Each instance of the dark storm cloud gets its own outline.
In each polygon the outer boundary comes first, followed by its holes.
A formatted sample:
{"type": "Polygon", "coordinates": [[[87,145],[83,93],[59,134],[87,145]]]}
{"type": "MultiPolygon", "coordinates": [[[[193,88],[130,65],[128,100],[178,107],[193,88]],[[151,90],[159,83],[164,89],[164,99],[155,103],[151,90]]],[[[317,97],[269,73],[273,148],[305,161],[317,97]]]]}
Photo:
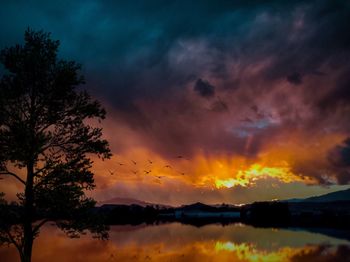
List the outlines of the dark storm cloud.
{"type": "Polygon", "coordinates": [[[24,30],[27,26],[52,32],[53,36],[61,40],[62,56],[76,59],[84,64],[88,80],[89,88],[111,100],[118,107],[131,103],[135,97],[154,96],[162,96],[172,88],[178,89],[204,73],[228,79],[231,77],[226,65],[225,59],[243,58],[249,62],[273,55],[279,56],[267,69],[266,75],[275,78],[284,78],[289,76],[292,69],[307,74],[318,69],[321,64],[332,59],[332,55],[348,49],[349,37],[346,32],[349,19],[346,1],[300,1],[285,4],[278,1],[229,1],[218,4],[212,1],[178,1],[169,3],[164,1],[117,1],[63,1],[57,2],[39,1],[35,4],[23,1],[21,4],[9,2],[2,4],[1,23],[9,25],[0,29],[2,46],[20,41],[24,30]],[[187,39],[195,40],[200,39],[206,43],[206,50],[197,55],[203,55],[209,50],[217,50],[206,57],[184,57],[176,61],[169,55],[173,51],[176,55],[185,55],[186,47],[181,46],[181,42],[187,39]],[[304,28],[298,30],[298,18],[306,24],[304,28]],[[285,35],[295,29],[294,41],[285,35]]]}
{"type": "Polygon", "coordinates": [[[343,144],[335,146],[329,153],[328,155],[328,159],[330,163],[331,167],[330,167],[337,175],[337,182],[340,184],[345,184],[349,183],[350,179],[350,138],[347,138],[343,143],[343,144]]]}
{"type": "Polygon", "coordinates": [[[196,91],[200,96],[208,98],[213,97],[215,94],[215,87],[212,85],[207,81],[200,79],[198,79],[195,84],[194,87],[194,91],[196,91]]]}
{"type": "Polygon", "coordinates": [[[29,26],[35,29],[43,29],[53,33],[53,37],[60,39],[62,44],[62,56],[78,60],[84,64],[86,72],[89,88],[98,92],[115,102],[116,107],[123,106],[136,97],[151,95],[158,95],[172,87],[179,88],[185,83],[193,80],[193,76],[200,75],[204,69],[216,74],[222,74],[225,69],[225,63],[221,61],[223,55],[230,51],[229,41],[234,40],[239,43],[244,35],[244,26],[249,28],[249,21],[261,12],[275,8],[279,11],[282,7],[271,2],[271,6],[257,1],[245,1],[225,2],[219,5],[211,1],[179,1],[170,3],[165,1],[117,1],[62,1],[58,2],[38,1],[34,3],[23,1],[19,4],[11,1],[1,5],[1,24],[10,25],[0,29],[2,46],[20,42],[24,29],[29,26]],[[175,64],[169,60],[169,54],[183,39],[205,39],[208,44],[208,49],[215,48],[218,52],[209,56],[214,56],[212,61],[196,59],[184,59],[175,64]],[[185,66],[187,70],[181,69],[185,66]]]}
{"type": "Polygon", "coordinates": [[[227,112],[229,111],[229,108],[227,104],[219,98],[217,98],[217,100],[212,103],[211,108],[212,111],[220,113],[227,112]]]}
{"type": "Polygon", "coordinates": [[[339,74],[339,75],[335,81],[334,86],[319,100],[317,104],[320,109],[329,111],[334,112],[338,107],[347,108],[349,107],[350,97],[350,66],[346,63],[344,63],[345,70],[339,74]]]}
{"type": "Polygon", "coordinates": [[[315,132],[321,132],[334,124],[339,132],[350,132],[349,111],[350,93],[349,89],[350,77],[350,1],[253,1],[236,1],[19,1],[8,1],[0,5],[0,48],[21,42],[24,30],[28,27],[52,32],[52,37],[61,40],[60,56],[83,63],[87,83],[86,87],[97,97],[110,105],[111,109],[124,124],[140,133],[146,143],[158,152],[181,151],[191,153],[198,149],[253,155],[258,153],[264,143],[271,140],[280,132],[293,128],[311,129],[315,132]],[[190,97],[194,82],[197,93],[212,100],[190,97]],[[254,136],[253,144],[247,149],[246,135],[254,136]],[[249,119],[249,127],[239,119],[249,119]]]}
{"type": "Polygon", "coordinates": [[[287,76],[287,81],[291,83],[292,84],[296,85],[300,85],[302,82],[302,78],[301,74],[300,74],[296,72],[294,73],[293,73],[287,76]]]}
{"type": "Polygon", "coordinates": [[[349,138],[345,140],[342,145],[340,145],[336,146],[333,150],[330,151],[329,156],[330,161],[334,166],[343,167],[350,167],[350,138],[349,138]]]}

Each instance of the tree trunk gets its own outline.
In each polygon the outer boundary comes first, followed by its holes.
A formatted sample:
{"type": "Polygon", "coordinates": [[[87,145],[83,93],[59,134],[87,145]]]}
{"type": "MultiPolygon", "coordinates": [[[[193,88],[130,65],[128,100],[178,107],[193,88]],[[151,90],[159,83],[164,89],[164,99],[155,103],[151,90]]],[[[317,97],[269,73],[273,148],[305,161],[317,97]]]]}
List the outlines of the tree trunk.
{"type": "Polygon", "coordinates": [[[24,233],[23,252],[23,256],[21,257],[21,261],[24,262],[31,262],[32,252],[33,240],[34,238],[32,225],[33,217],[33,212],[34,194],[33,190],[34,168],[34,164],[30,162],[27,166],[27,177],[25,191],[25,197],[24,210],[25,214],[24,219],[24,233]]]}
{"type": "Polygon", "coordinates": [[[33,239],[32,224],[30,223],[25,222],[24,227],[24,241],[23,252],[23,256],[21,257],[21,261],[24,262],[31,262],[32,253],[33,239]]]}

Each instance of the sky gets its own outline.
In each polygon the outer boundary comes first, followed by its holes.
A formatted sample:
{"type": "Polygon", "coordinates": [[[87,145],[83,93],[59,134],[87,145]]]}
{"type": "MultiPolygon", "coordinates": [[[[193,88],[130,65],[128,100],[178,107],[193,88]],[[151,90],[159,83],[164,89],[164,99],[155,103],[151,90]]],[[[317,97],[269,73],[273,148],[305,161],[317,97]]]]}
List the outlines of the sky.
{"type": "MultiPolygon", "coordinates": [[[[82,63],[86,83],[83,87],[105,106],[108,118],[101,124],[114,156],[105,162],[96,159],[93,167],[97,188],[91,193],[99,202],[121,196],[159,203],[177,205],[199,201],[209,203],[245,203],[255,201],[311,196],[346,188],[350,181],[350,34],[350,1],[344,1],[149,1],[2,1],[0,11],[0,49],[23,42],[24,31],[29,28],[51,32],[51,38],[60,40],[59,57],[82,63]]],[[[1,183],[0,189],[12,197],[21,187],[15,183],[1,183]]]]}

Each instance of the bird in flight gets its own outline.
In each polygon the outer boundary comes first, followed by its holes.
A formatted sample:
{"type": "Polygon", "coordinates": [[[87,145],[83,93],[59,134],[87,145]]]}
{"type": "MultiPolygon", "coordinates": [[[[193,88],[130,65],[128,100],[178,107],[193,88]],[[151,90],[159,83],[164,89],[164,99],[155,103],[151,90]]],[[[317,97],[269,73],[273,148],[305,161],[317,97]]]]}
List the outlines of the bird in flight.
{"type": "Polygon", "coordinates": [[[153,170],[146,171],[148,170],[144,170],[144,173],[147,174],[151,173],[152,171],[153,170]]]}
{"type": "Polygon", "coordinates": [[[164,168],[168,168],[172,169],[173,168],[169,165],[165,165],[164,168]]]}
{"type": "Polygon", "coordinates": [[[121,166],[125,165],[122,163],[121,163],[117,163],[121,166]]]}
{"type": "Polygon", "coordinates": [[[190,160],[181,155],[179,155],[175,158],[187,160],[189,161],[190,160]]]}
{"type": "Polygon", "coordinates": [[[109,170],[107,171],[111,174],[109,175],[114,175],[115,171],[116,170],[109,170]]]}
{"type": "Polygon", "coordinates": [[[153,164],[153,161],[149,160],[147,161],[151,164],[153,164]]]}
{"type": "Polygon", "coordinates": [[[137,164],[137,162],[133,160],[130,161],[135,165],[137,164]]]}
{"type": "Polygon", "coordinates": [[[138,172],[138,171],[131,170],[132,173],[136,175],[138,172]]]}

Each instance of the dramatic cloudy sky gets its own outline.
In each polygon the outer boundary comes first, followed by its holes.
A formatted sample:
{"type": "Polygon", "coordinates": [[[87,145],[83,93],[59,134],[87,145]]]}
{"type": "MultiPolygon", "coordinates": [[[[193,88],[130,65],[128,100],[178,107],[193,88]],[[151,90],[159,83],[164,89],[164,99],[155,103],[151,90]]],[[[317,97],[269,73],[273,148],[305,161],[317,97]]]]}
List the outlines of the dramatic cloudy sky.
{"type": "MultiPolygon", "coordinates": [[[[95,163],[97,189],[93,194],[99,201],[118,197],[129,197],[155,202],[177,204],[199,201],[212,203],[223,202],[241,203],[257,200],[309,196],[346,187],[350,180],[350,2],[346,1],[241,1],[2,1],[0,11],[0,48],[22,42],[24,30],[28,27],[52,32],[52,38],[61,40],[60,57],[83,63],[83,70],[87,83],[84,87],[105,105],[109,116],[102,124],[105,136],[110,142],[114,157],[108,161],[95,163]]],[[[17,190],[17,184],[7,184],[5,190],[10,195],[17,190]]]]}

